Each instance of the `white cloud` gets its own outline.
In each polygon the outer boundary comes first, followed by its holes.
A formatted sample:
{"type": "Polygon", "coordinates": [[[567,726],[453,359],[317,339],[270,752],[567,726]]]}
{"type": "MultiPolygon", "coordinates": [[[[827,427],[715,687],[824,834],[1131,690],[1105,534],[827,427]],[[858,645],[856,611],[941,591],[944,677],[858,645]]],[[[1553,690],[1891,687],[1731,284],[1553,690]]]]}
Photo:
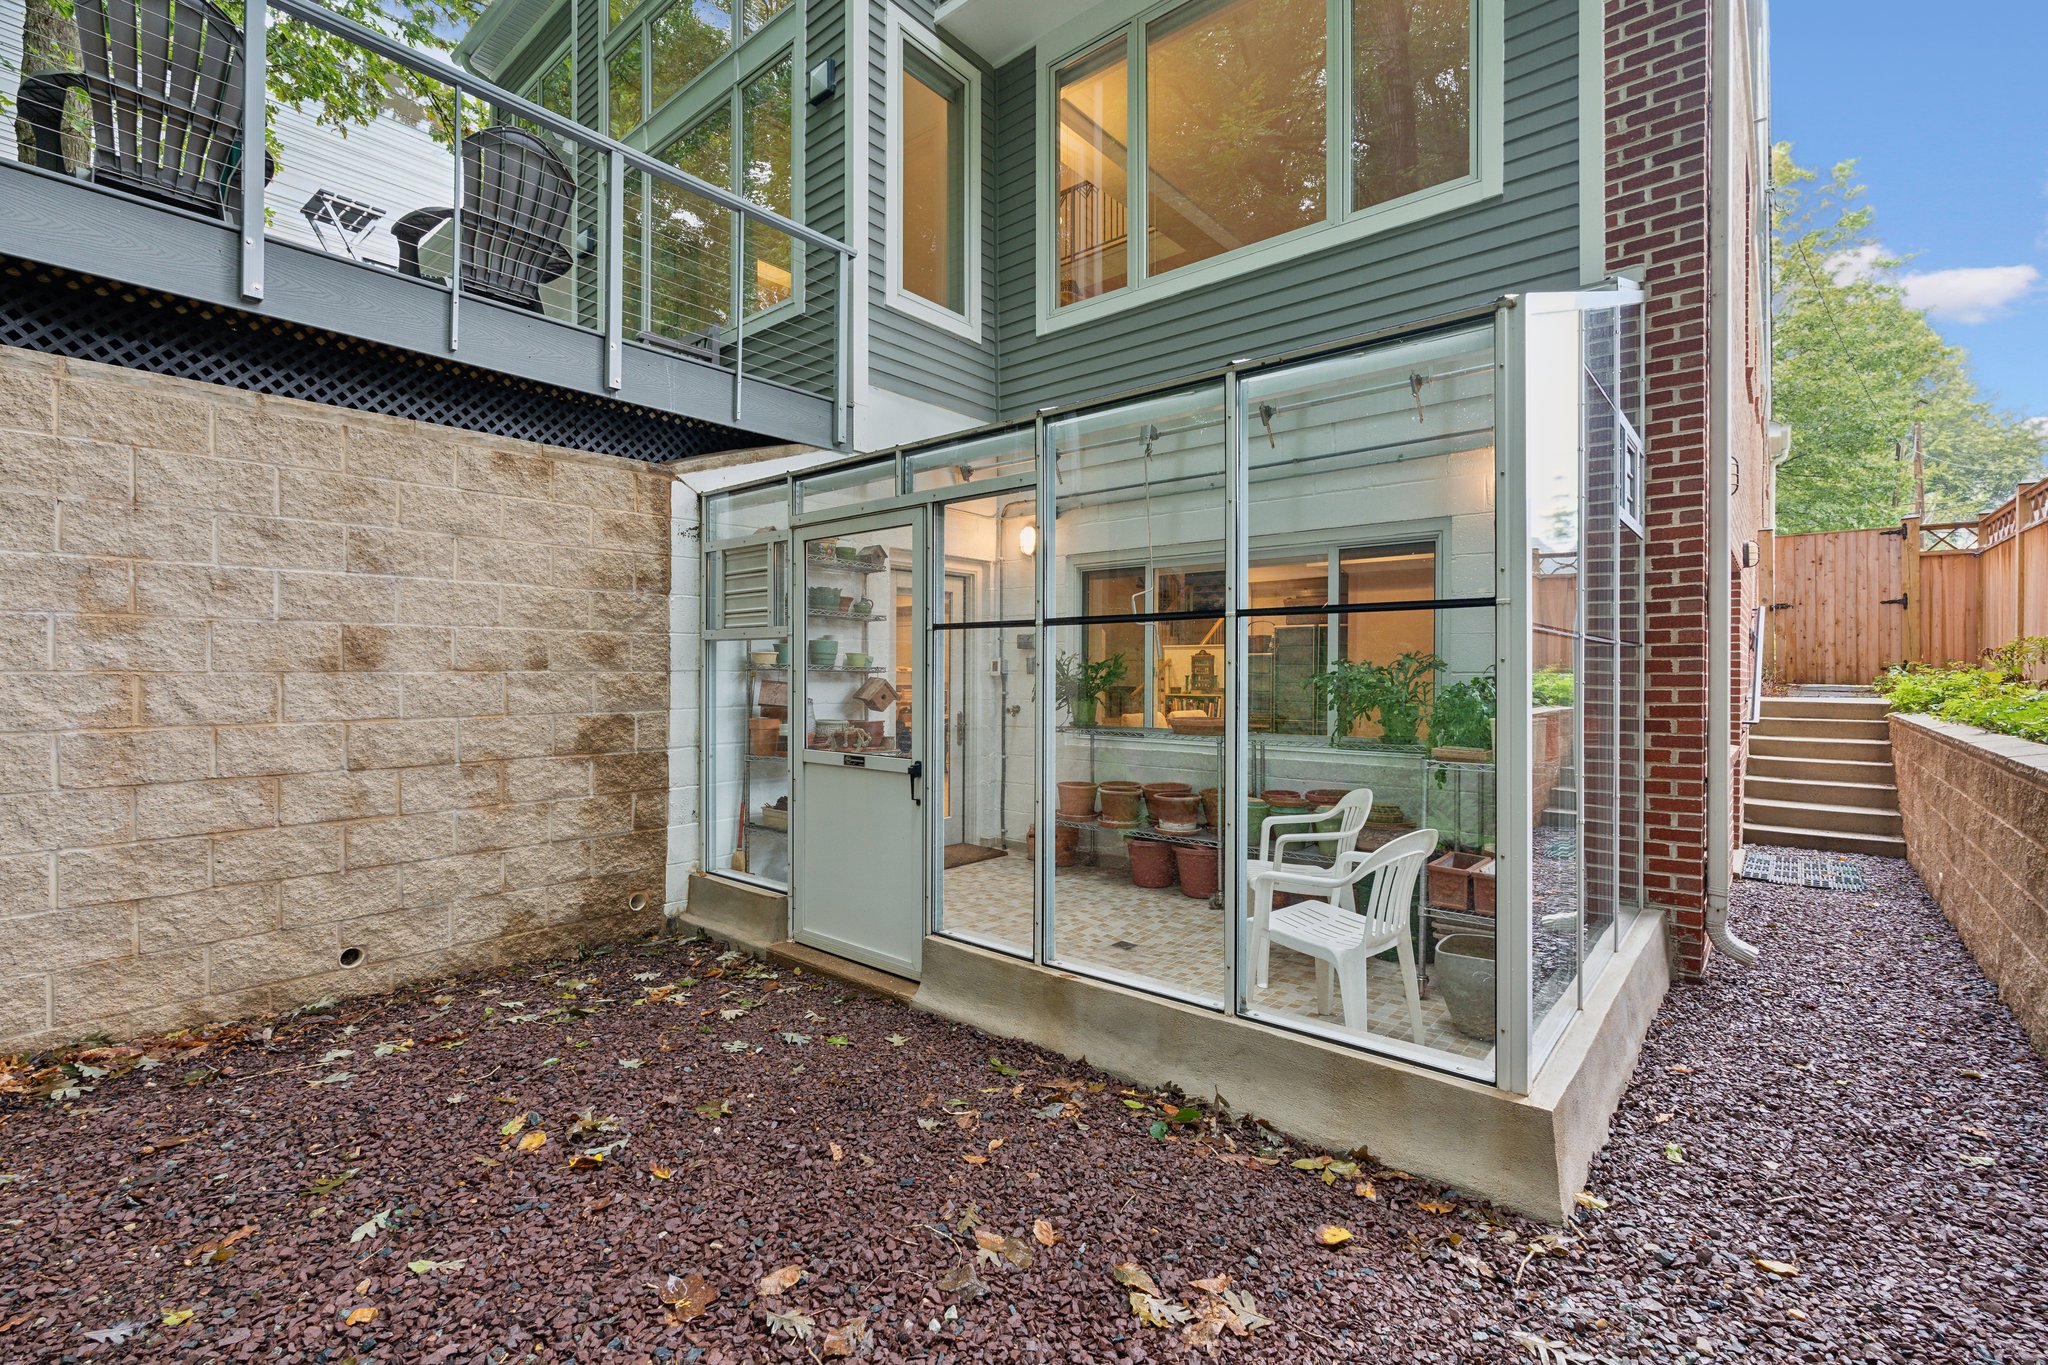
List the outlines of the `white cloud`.
{"type": "Polygon", "coordinates": [[[1953,269],[1904,275],[1901,280],[1907,305],[1961,323],[1981,323],[1999,315],[2009,305],[2033,291],[2040,279],[2040,271],[2032,265],[2016,265],[1953,269]]]}
{"type": "Polygon", "coordinates": [[[1877,264],[1884,254],[1880,246],[1872,244],[1857,247],[1829,257],[1826,264],[1829,275],[1837,286],[1844,286],[1871,278],[1875,274],[1877,264]]]}

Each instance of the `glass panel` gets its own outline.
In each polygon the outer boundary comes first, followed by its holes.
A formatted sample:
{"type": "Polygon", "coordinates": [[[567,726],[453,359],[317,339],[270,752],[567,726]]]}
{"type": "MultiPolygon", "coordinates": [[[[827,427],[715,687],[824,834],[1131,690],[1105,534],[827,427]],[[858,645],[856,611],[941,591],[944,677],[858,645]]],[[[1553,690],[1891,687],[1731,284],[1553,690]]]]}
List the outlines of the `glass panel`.
{"type": "MultiPolygon", "coordinates": [[[[1461,641],[1461,662],[1408,673],[1405,693],[1384,685],[1376,695],[1416,711],[1432,737],[1428,745],[1346,735],[1252,733],[1241,803],[1245,867],[1245,1006],[1330,1036],[1451,1063],[1465,1073],[1491,1077],[1495,1027],[1494,984],[1496,773],[1492,743],[1491,608],[1340,615],[1351,647],[1366,659],[1409,654],[1419,625],[1428,659],[1436,639],[1461,641]],[[1396,859],[1351,888],[1310,879],[1337,876],[1342,854],[1377,852],[1406,837],[1396,859]],[[1326,999],[1317,965],[1319,951],[1333,965],[1326,999]],[[1439,729],[1446,738],[1479,741],[1458,747],[1434,742],[1439,729]]],[[[1259,697],[1259,642],[1295,630],[1322,636],[1323,616],[1253,615],[1246,621],[1253,701],[1259,697]]]]}
{"type": "Polygon", "coordinates": [[[678,0],[650,23],[652,107],[657,108],[705,70],[729,49],[731,42],[731,17],[728,8],[716,0],[678,0]]]}
{"type": "Polygon", "coordinates": [[[798,479],[799,508],[806,515],[835,508],[855,506],[868,501],[888,498],[896,494],[896,478],[893,460],[881,460],[828,471],[798,479]]]}
{"type": "Polygon", "coordinates": [[[786,666],[789,645],[786,636],[707,642],[704,653],[709,674],[709,711],[704,728],[709,757],[711,786],[705,805],[705,865],[709,870],[739,872],[780,886],[788,884],[790,852],[789,672],[786,666]]]}
{"type": "Polygon", "coordinates": [[[1031,623],[1035,616],[1035,497],[1032,488],[1020,488],[995,497],[954,502],[944,505],[940,520],[947,587],[935,618],[946,623],[1003,621],[1031,623]]]}
{"type": "Polygon", "coordinates": [[[744,18],[746,32],[751,33],[756,31],[777,15],[790,7],[794,0],[744,0],[744,18]]]}
{"type": "Polygon", "coordinates": [[[1129,136],[1128,131],[1129,65],[1126,39],[1119,37],[1061,69],[1056,78],[1058,186],[1055,211],[1056,223],[1058,303],[1063,305],[1123,288],[1128,281],[1129,136]]]}
{"type": "Polygon", "coordinates": [[[964,84],[926,55],[908,46],[904,48],[901,92],[902,156],[898,188],[901,220],[900,277],[903,290],[964,314],[965,202],[964,84]]]}
{"type": "Polygon", "coordinates": [[[711,496],[706,501],[706,539],[712,541],[740,538],[762,532],[787,530],[789,523],[789,494],[786,485],[778,482],[711,496]]]}
{"type": "MultiPolygon", "coordinates": [[[[991,628],[938,631],[936,639],[945,688],[943,783],[945,849],[939,931],[1027,957],[1033,950],[1035,761],[1037,729],[1037,676],[1028,669],[1033,631],[991,628]]],[[[950,554],[942,607],[953,620],[963,609],[950,554]]],[[[1061,827],[1057,835],[1056,856],[1070,860],[1080,845],[1078,830],[1061,827]]]]}
{"type": "Polygon", "coordinates": [[[1326,4],[1321,0],[1213,0],[1184,7],[1146,30],[1146,143],[1148,272],[1156,275],[1276,236],[1326,218],[1326,4]]]}
{"type": "Polygon", "coordinates": [[[609,61],[608,76],[609,126],[612,137],[623,138],[643,121],[645,114],[643,80],[642,41],[638,36],[615,52],[609,61]]]}
{"type": "Polygon", "coordinates": [[[1471,174],[1471,0],[1353,0],[1353,207],[1368,207],[1471,174]]]}
{"type": "Polygon", "coordinates": [[[610,28],[615,31],[624,20],[639,10],[646,0],[610,0],[609,7],[610,28]]]}
{"type": "Polygon", "coordinates": [[[543,75],[535,91],[535,102],[552,112],[565,117],[573,117],[573,54],[565,53],[559,61],[543,75]]]}
{"type": "Polygon", "coordinates": [[[806,746],[821,750],[909,752],[912,736],[913,638],[911,616],[913,575],[911,527],[895,526],[862,533],[855,544],[828,536],[805,540],[806,746]]]}
{"type": "Polygon", "coordinates": [[[910,492],[965,485],[978,478],[994,478],[1035,472],[1032,427],[1014,428],[965,442],[908,453],[905,460],[910,492]]]}
{"type": "MultiPolygon", "coordinates": [[[[664,182],[653,182],[650,198],[653,205],[651,240],[648,247],[647,330],[676,340],[704,342],[729,320],[731,309],[731,212],[694,193],[664,182]]],[[[667,145],[656,155],[682,170],[714,184],[729,183],[731,160],[731,116],[722,108],[667,145]]]]}
{"type": "MultiPolygon", "coordinates": [[[[793,212],[792,185],[791,112],[792,65],[786,58],[749,83],[743,90],[744,133],[742,193],[752,201],[787,217],[793,212]]],[[[750,311],[759,311],[790,298],[793,292],[792,238],[775,228],[749,223],[746,228],[749,260],[752,264],[750,311]]]]}
{"type": "MultiPolygon", "coordinates": [[[[1059,840],[1055,848],[1053,957],[1061,965],[1209,1004],[1221,1004],[1224,994],[1225,925],[1220,892],[1219,838],[1214,827],[1222,769],[1222,719],[1206,717],[1182,719],[1172,732],[1147,734],[1061,722],[1054,762],[1059,840]]],[[[1068,624],[1052,632],[1056,656],[1064,662],[1095,649],[1085,637],[1101,627],[1068,624]]],[[[1213,651],[1220,689],[1222,618],[1172,623],[1189,638],[1219,641],[1213,651]]],[[[1162,645],[1162,650],[1186,668],[1194,646],[1162,645]]]]}

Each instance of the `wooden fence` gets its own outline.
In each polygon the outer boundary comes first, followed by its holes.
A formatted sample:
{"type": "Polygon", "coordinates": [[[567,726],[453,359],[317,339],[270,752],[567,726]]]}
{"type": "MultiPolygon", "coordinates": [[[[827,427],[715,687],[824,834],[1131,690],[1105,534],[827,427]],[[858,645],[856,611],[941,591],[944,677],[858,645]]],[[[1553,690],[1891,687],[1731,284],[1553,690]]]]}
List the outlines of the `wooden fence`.
{"type": "Polygon", "coordinates": [[[2048,635],[2048,478],[2020,487],[2014,496],[1976,521],[1928,524],[1913,516],[1894,528],[1762,537],[1762,598],[1769,608],[1765,647],[1766,674],[1782,683],[1862,684],[1896,662],[1974,661],[1984,652],[2024,635],[2048,635]]]}

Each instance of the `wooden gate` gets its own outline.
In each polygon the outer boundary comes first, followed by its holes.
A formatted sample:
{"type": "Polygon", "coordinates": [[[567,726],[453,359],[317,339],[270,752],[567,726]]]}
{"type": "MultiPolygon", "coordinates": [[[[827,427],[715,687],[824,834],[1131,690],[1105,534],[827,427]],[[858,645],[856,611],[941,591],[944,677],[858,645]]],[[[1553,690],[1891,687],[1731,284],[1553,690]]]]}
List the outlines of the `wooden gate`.
{"type": "Polygon", "coordinates": [[[1890,665],[1908,656],[1905,634],[1907,596],[1903,527],[1776,537],[1770,626],[1773,642],[1770,672],[1781,681],[1826,684],[1867,684],[1890,665]]]}

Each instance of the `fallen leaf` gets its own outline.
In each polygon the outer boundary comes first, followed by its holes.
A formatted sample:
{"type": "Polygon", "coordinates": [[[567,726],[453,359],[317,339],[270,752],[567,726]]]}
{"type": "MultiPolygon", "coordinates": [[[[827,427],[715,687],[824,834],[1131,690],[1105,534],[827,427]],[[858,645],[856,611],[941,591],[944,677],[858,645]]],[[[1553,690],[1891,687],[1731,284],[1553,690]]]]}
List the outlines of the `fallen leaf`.
{"type": "Polygon", "coordinates": [[[1378,1200],[1378,1193],[1372,1181],[1363,1181],[1354,1186],[1353,1192],[1355,1196],[1369,1200],[1378,1200]]]}
{"type": "Polygon", "coordinates": [[[694,1112],[700,1117],[714,1122],[730,1115],[733,1102],[729,1099],[712,1102],[705,1102],[694,1107],[694,1112]]]}
{"type": "Polygon", "coordinates": [[[1802,1310],[1796,1307],[1785,1309],[1785,1316],[1789,1319],[1803,1322],[1808,1320],[1808,1314],[1802,1310]]]}
{"type": "Polygon", "coordinates": [[[805,1277],[805,1270],[801,1265],[791,1264],[779,1268],[762,1277],[757,1283],[757,1295],[762,1298],[774,1298],[793,1287],[805,1277]]]}
{"type": "Polygon", "coordinates": [[[969,1164],[977,1166],[986,1165],[989,1159],[986,1155],[979,1153],[966,1153],[961,1156],[963,1161],[969,1164]]]}
{"type": "Polygon", "coordinates": [[[1675,1114],[1668,1112],[1662,1112],[1653,1116],[1652,1123],[1661,1125],[1671,1121],[1675,1118],[1675,1114]]]}
{"type": "Polygon", "coordinates": [[[377,1213],[353,1230],[350,1239],[351,1245],[375,1236],[391,1227],[395,1210],[388,1208],[377,1213]]]}
{"type": "Polygon", "coordinates": [[[832,1161],[839,1162],[844,1159],[845,1154],[842,1146],[835,1141],[828,1143],[828,1148],[832,1161]]]}
{"type": "Polygon", "coordinates": [[[671,1274],[663,1285],[654,1287],[672,1322],[678,1323],[690,1321],[702,1314],[717,1297],[718,1291],[697,1273],[682,1277],[671,1274]]]}
{"type": "Polygon", "coordinates": [[[603,1152],[592,1150],[574,1154],[567,1163],[570,1169],[583,1170],[600,1168],[605,1158],[603,1152]]]}
{"type": "Polygon", "coordinates": [[[793,1309],[785,1313],[767,1312],[765,1316],[772,1335],[787,1335],[800,1340],[807,1340],[814,1330],[815,1320],[800,1309],[793,1309]]]}
{"type": "Polygon", "coordinates": [[[1034,1221],[1032,1231],[1034,1239],[1044,1246],[1049,1247],[1054,1245],[1061,1239],[1061,1235],[1054,1228],[1048,1220],[1041,1218],[1034,1221]]]}
{"type": "Polygon", "coordinates": [[[447,1273],[461,1270],[467,1262],[463,1259],[437,1260],[422,1258],[407,1262],[407,1268],[416,1274],[447,1273]]]}
{"type": "Polygon", "coordinates": [[[1335,1247],[1350,1241],[1353,1235],[1349,1230],[1339,1225],[1328,1224],[1317,1227],[1315,1234],[1316,1239],[1322,1246],[1335,1247]]]}
{"type": "Polygon", "coordinates": [[[864,1352],[872,1346],[872,1337],[866,1315],[861,1315],[826,1333],[821,1344],[821,1354],[823,1358],[850,1357],[864,1352]]]}
{"type": "Polygon", "coordinates": [[[99,1343],[116,1345],[124,1343],[136,1334],[149,1326],[146,1322],[135,1320],[124,1320],[101,1329],[90,1330],[83,1333],[86,1339],[99,1343]]]}
{"type": "Polygon", "coordinates": [[[194,1316],[194,1310],[190,1309],[167,1310],[161,1317],[162,1325],[174,1327],[182,1325],[194,1316]]]}
{"type": "Polygon", "coordinates": [[[973,1262],[969,1262],[957,1267],[941,1278],[938,1286],[941,1291],[951,1294],[960,1294],[969,1299],[976,1298],[986,1292],[986,1284],[979,1279],[973,1262]]]}
{"type": "Polygon", "coordinates": [[[658,1165],[650,1167],[650,1174],[654,1179],[666,1181],[672,1177],[673,1173],[672,1169],[658,1165]]]}
{"type": "Polygon", "coordinates": [[[1780,1277],[1790,1277],[1798,1274],[1799,1270],[1796,1265],[1780,1261],[1758,1258],[1753,1262],[1756,1266],[1772,1275],[1780,1277]]]}
{"type": "Polygon", "coordinates": [[[890,1046],[897,1047],[901,1047],[908,1041],[907,1037],[899,1033],[890,1035],[885,1040],[890,1046]]]}
{"type": "Polygon", "coordinates": [[[1020,1069],[1004,1062],[999,1058],[992,1058],[988,1059],[990,1067],[998,1074],[1007,1077],[1015,1077],[1022,1074],[1020,1069]]]}
{"type": "Polygon", "coordinates": [[[1212,1294],[1220,1294],[1229,1287],[1230,1279],[1228,1273],[1219,1273],[1212,1277],[1190,1281],[1191,1287],[1212,1294]]]}
{"type": "Polygon", "coordinates": [[[1134,1290],[1128,1295],[1133,1312],[1142,1323],[1162,1328],[1168,1328],[1188,1322],[1193,1316],[1192,1312],[1182,1304],[1153,1294],[1134,1290]]]}
{"type": "Polygon", "coordinates": [[[1435,1214],[1447,1214],[1455,1211],[1456,1205],[1450,1202],[1436,1199],[1426,1199],[1418,1202],[1417,1207],[1423,1211],[1435,1214]]]}
{"type": "Polygon", "coordinates": [[[535,1130],[522,1136],[517,1145],[518,1150],[523,1153],[530,1153],[538,1149],[548,1141],[547,1135],[544,1131],[535,1130]]]}
{"type": "Polygon", "coordinates": [[[354,1309],[348,1314],[345,1320],[345,1325],[353,1327],[365,1325],[375,1320],[378,1314],[378,1309],[370,1306],[362,1306],[354,1309]]]}
{"type": "Polygon", "coordinates": [[[1674,1164],[1684,1164],[1683,1148],[1676,1142],[1666,1142],[1664,1149],[1665,1159],[1674,1164]]]}
{"type": "Polygon", "coordinates": [[[1135,1262],[1121,1262],[1112,1266],[1110,1273],[1115,1282],[1128,1289],[1157,1297],[1160,1291],[1148,1273],[1135,1262]]]}
{"type": "Polygon", "coordinates": [[[1606,1210],[1610,1208],[1609,1202],[1587,1190],[1582,1190],[1575,1197],[1575,1201],[1578,1206],[1596,1210],[1606,1210]]]}

